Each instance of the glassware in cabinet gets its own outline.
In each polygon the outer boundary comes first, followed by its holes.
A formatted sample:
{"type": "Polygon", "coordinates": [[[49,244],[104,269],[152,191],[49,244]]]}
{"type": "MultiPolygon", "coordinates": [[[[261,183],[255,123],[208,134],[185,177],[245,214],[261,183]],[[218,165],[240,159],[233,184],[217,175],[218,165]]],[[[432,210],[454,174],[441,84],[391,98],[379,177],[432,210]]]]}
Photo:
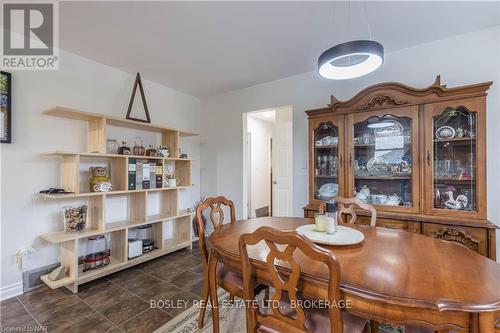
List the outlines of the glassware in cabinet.
{"type": "Polygon", "coordinates": [[[447,107],[440,114],[433,117],[433,150],[434,154],[433,158],[434,166],[433,174],[434,178],[433,188],[434,192],[434,208],[469,211],[476,211],[476,165],[477,161],[476,152],[476,114],[467,110],[463,107],[456,108],[447,107]]]}
{"type": "Polygon", "coordinates": [[[418,122],[418,111],[416,106],[394,110],[389,114],[378,112],[366,114],[357,114],[349,117],[349,164],[351,195],[366,203],[378,206],[378,210],[418,212],[419,205],[418,189],[413,188],[418,185],[417,146],[416,137],[418,122]]]}
{"type": "Polygon", "coordinates": [[[427,105],[425,110],[426,133],[426,150],[425,154],[426,182],[433,187],[426,192],[426,213],[460,217],[481,218],[486,217],[486,194],[485,179],[486,169],[485,162],[486,148],[485,136],[484,99],[474,98],[458,100],[427,105]]]}
{"type": "Polygon", "coordinates": [[[325,201],[330,199],[339,194],[339,174],[341,167],[341,163],[339,155],[339,149],[341,137],[339,132],[340,130],[335,121],[326,121],[320,121],[312,128],[312,169],[314,182],[313,183],[313,195],[315,200],[325,201]]]}

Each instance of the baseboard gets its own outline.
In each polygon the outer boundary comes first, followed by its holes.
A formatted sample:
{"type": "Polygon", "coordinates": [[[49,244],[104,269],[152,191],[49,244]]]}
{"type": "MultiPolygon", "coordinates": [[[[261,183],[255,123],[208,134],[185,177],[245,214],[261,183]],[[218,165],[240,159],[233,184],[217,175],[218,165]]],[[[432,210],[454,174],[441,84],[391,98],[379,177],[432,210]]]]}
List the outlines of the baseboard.
{"type": "Polygon", "coordinates": [[[21,281],[17,283],[16,283],[0,288],[0,301],[2,301],[9,298],[17,296],[23,293],[23,285],[21,281]]]}

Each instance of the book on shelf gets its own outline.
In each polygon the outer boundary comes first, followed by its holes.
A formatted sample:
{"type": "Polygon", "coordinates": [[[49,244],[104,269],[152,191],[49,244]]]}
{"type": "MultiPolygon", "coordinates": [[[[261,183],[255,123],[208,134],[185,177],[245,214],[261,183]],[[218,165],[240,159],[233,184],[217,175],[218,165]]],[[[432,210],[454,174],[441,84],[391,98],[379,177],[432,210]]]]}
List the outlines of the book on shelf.
{"type": "Polygon", "coordinates": [[[138,159],[136,162],[136,189],[143,189],[143,161],[138,159]]]}
{"type": "Polygon", "coordinates": [[[155,172],[156,178],[155,176],[156,183],[156,187],[158,188],[162,188],[163,186],[163,166],[161,161],[157,161],[156,166],[155,172]]]}
{"type": "Polygon", "coordinates": [[[142,179],[142,188],[145,189],[149,189],[150,187],[150,165],[148,161],[143,161],[142,166],[143,166],[142,179]]]}
{"type": "Polygon", "coordinates": [[[152,160],[149,161],[150,175],[150,188],[157,188],[156,179],[156,161],[152,160]]]}
{"type": "Polygon", "coordinates": [[[128,164],[128,190],[135,190],[136,188],[136,159],[130,158],[128,164]]]}

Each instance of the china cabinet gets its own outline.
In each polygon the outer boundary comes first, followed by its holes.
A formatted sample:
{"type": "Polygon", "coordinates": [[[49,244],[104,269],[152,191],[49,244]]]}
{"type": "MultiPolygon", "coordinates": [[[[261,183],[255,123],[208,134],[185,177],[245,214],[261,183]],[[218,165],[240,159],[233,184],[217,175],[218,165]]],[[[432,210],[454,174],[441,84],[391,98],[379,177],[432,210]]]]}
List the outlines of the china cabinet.
{"type": "MultiPolygon", "coordinates": [[[[309,122],[309,203],[304,209],[304,217],[312,217],[322,203],[336,196],[355,197],[376,207],[378,214],[377,226],[400,229],[457,242],[487,257],[495,259],[495,225],[487,220],[486,207],[486,93],[492,82],[449,88],[441,84],[439,75],[432,85],[423,89],[414,88],[398,83],[382,83],[367,88],[348,100],[340,101],[331,95],[331,102],[327,107],[307,111],[309,122]]],[[[361,221],[368,223],[368,218],[359,212],[361,221]]]]}

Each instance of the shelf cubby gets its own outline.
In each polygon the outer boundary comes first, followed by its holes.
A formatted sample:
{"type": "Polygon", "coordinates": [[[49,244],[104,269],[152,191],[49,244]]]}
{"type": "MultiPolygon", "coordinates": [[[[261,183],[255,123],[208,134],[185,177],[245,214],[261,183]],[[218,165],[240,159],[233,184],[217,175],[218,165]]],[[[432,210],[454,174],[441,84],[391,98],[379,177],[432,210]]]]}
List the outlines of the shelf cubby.
{"type": "Polygon", "coordinates": [[[198,135],[190,132],[178,130],[160,125],[143,123],[56,106],[47,110],[43,114],[87,122],[87,152],[72,152],[58,151],[46,153],[43,156],[52,156],[61,158],[60,169],[61,178],[59,186],[73,193],[63,194],[40,194],[43,199],[62,199],[66,200],[83,199],[88,207],[87,229],[77,232],[58,231],[40,236],[47,242],[60,245],[60,256],[61,264],[69,269],[65,278],[55,281],[48,280],[48,275],[41,277],[42,281],[52,288],[66,287],[76,293],[79,285],[180,249],[192,246],[192,213],[179,210],[179,191],[192,187],[192,160],[178,157],[181,138],[198,135]],[[111,154],[106,154],[106,129],[108,125],[159,133],[161,144],[170,147],[170,157],[157,157],[111,154]],[[161,161],[163,168],[163,179],[165,179],[165,166],[169,165],[171,170],[180,181],[176,187],[168,187],[128,190],[128,165],[131,158],[153,161],[161,161]],[[82,255],[87,238],[106,233],[111,259],[110,264],[103,267],[85,272],[79,272],[79,259],[82,255]],[[136,258],[128,260],[128,238],[135,228],[148,224],[152,224],[155,249],[136,258]],[[113,190],[108,192],[90,192],[88,183],[89,177],[88,168],[92,166],[109,166],[113,190]],[[121,216],[116,220],[111,220],[117,216],[109,217],[106,212],[121,216]],[[171,231],[166,238],[166,228],[171,231]],[[116,205],[127,205],[118,209],[116,205]]]}
{"type": "Polygon", "coordinates": [[[91,193],[89,186],[89,180],[91,176],[89,169],[91,167],[105,167],[109,168],[109,176],[111,179],[112,186],[112,191],[122,191],[127,190],[127,179],[128,181],[127,165],[125,160],[119,157],[99,156],[79,156],[78,162],[74,167],[78,168],[79,178],[79,193],[83,194],[87,193],[91,193]]]}

